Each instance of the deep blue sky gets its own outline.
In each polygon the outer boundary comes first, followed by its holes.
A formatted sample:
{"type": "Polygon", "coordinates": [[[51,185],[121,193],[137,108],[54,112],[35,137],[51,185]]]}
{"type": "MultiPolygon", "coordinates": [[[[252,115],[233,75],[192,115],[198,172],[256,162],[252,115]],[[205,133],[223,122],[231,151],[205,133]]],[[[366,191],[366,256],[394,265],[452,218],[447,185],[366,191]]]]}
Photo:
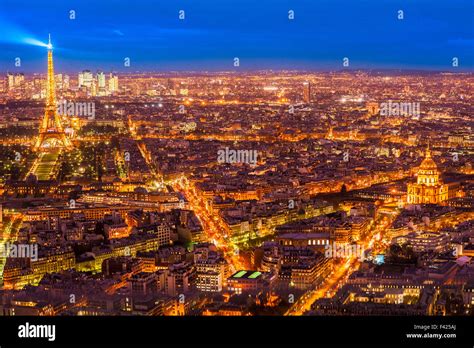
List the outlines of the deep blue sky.
{"type": "Polygon", "coordinates": [[[83,69],[124,70],[123,57],[131,57],[131,67],[127,70],[233,70],[233,58],[239,56],[242,70],[267,68],[324,69],[342,69],[342,57],[349,57],[351,68],[401,68],[453,70],[451,63],[452,57],[459,57],[460,69],[474,70],[474,0],[225,0],[0,0],[0,71],[44,71],[46,49],[23,43],[25,37],[45,41],[48,33],[52,33],[57,70],[74,71],[83,69]],[[14,57],[22,58],[22,68],[14,68],[14,57]],[[182,8],[187,16],[184,21],[178,19],[178,12],[182,8]],[[397,20],[397,13],[400,9],[404,11],[405,20],[397,20]],[[76,20],[69,20],[69,10],[76,10],[76,20]],[[295,10],[295,20],[288,20],[289,9],[295,10]]]}

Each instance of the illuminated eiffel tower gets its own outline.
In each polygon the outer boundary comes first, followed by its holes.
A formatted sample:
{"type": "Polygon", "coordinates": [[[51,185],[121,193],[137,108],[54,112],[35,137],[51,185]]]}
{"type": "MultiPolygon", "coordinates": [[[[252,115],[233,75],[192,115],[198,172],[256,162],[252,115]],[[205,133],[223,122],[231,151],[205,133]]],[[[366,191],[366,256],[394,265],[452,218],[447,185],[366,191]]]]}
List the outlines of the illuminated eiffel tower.
{"type": "Polygon", "coordinates": [[[35,145],[35,150],[47,151],[49,149],[71,148],[72,144],[70,140],[66,135],[62,126],[60,116],[57,111],[55,89],[55,84],[51,38],[49,35],[49,41],[47,46],[48,50],[48,63],[47,86],[46,102],[45,113],[42,121],[40,127],[39,135],[35,145]]]}

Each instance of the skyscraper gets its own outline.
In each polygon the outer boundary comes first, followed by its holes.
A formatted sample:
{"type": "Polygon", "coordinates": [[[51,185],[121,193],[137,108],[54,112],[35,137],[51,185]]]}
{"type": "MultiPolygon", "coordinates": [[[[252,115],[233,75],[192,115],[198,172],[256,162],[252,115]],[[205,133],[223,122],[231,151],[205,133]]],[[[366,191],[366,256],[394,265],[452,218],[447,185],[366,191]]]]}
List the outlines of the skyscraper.
{"type": "Polygon", "coordinates": [[[311,99],[311,87],[310,82],[307,81],[303,83],[303,99],[305,103],[310,103],[311,99]]]}
{"type": "Polygon", "coordinates": [[[56,86],[58,89],[62,89],[63,87],[63,76],[62,74],[58,74],[55,76],[55,80],[56,86]]]}
{"type": "Polygon", "coordinates": [[[106,94],[106,78],[105,74],[101,71],[100,71],[96,74],[97,88],[97,95],[101,96],[105,96],[106,94]]]}
{"type": "Polygon", "coordinates": [[[10,90],[14,90],[16,86],[17,87],[21,86],[24,82],[25,78],[23,73],[18,73],[14,74],[12,73],[8,73],[7,76],[7,89],[10,90]]]}
{"type": "Polygon", "coordinates": [[[69,75],[64,75],[63,84],[63,88],[64,90],[68,90],[70,86],[70,79],[69,75]]]}
{"type": "Polygon", "coordinates": [[[14,74],[10,73],[8,73],[7,76],[7,88],[9,91],[13,89],[15,84],[14,74]]]}
{"type": "Polygon", "coordinates": [[[118,76],[112,73],[110,73],[109,78],[109,84],[108,88],[110,93],[114,93],[117,92],[119,88],[118,83],[118,76]]]}
{"type": "Polygon", "coordinates": [[[98,86],[99,90],[101,88],[105,88],[106,80],[105,74],[103,72],[99,71],[96,76],[97,78],[98,86]]]}
{"type": "Polygon", "coordinates": [[[80,72],[78,76],[78,88],[85,87],[91,88],[93,79],[93,75],[90,70],[85,70],[81,72],[80,72]]]}
{"type": "Polygon", "coordinates": [[[25,78],[23,73],[19,73],[15,74],[14,82],[15,86],[19,86],[23,84],[25,78]]]}

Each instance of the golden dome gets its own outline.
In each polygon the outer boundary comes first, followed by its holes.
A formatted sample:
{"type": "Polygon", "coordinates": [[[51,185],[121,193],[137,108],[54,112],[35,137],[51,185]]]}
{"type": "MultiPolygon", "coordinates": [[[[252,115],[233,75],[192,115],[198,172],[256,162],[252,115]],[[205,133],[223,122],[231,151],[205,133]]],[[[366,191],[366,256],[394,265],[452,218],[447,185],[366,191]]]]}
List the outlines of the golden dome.
{"type": "Polygon", "coordinates": [[[425,158],[422,162],[419,168],[419,170],[428,171],[437,171],[437,166],[431,156],[431,152],[429,148],[428,147],[425,154],[425,158]]]}

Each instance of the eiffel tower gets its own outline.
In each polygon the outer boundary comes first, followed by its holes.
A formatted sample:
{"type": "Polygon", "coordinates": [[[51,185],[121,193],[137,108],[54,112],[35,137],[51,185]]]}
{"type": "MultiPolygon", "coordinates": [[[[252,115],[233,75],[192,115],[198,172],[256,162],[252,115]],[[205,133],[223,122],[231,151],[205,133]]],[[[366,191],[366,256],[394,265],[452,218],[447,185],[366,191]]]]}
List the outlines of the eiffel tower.
{"type": "Polygon", "coordinates": [[[50,149],[60,149],[65,148],[69,149],[73,146],[70,140],[66,135],[62,126],[60,116],[57,111],[55,89],[55,84],[51,38],[49,35],[49,41],[47,46],[48,50],[48,63],[47,84],[47,88],[45,112],[40,127],[39,135],[35,145],[35,150],[46,151],[50,149]]]}

